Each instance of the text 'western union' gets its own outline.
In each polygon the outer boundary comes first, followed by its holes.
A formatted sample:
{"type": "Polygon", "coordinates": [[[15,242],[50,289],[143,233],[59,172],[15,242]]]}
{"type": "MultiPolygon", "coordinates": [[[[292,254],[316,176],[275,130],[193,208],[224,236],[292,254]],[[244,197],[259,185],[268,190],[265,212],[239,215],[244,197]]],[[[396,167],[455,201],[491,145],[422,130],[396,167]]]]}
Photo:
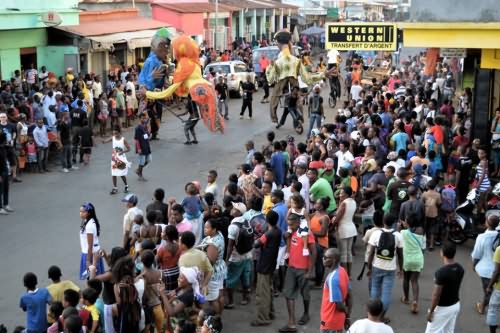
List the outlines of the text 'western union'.
{"type": "Polygon", "coordinates": [[[344,39],[347,42],[383,42],[387,41],[385,34],[385,27],[347,26],[331,26],[331,33],[336,34],[341,34],[345,36],[344,39]]]}

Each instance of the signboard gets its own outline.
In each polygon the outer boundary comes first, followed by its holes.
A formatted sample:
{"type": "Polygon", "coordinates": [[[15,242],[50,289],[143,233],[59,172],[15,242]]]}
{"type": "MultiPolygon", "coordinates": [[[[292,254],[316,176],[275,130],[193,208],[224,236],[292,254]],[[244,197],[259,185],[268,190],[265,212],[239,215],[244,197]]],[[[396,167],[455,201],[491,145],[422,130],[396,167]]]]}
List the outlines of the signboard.
{"type": "Polygon", "coordinates": [[[60,15],[57,13],[53,11],[49,11],[47,12],[42,14],[41,16],[41,20],[43,24],[49,27],[52,27],[60,25],[62,23],[62,19],[60,15]]]}
{"type": "Polygon", "coordinates": [[[466,56],[466,49],[459,49],[445,48],[441,48],[440,51],[440,55],[441,57],[454,58],[452,57],[461,58],[465,58],[466,56]]]}
{"type": "Polygon", "coordinates": [[[327,17],[335,19],[338,19],[339,17],[339,9],[337,8],[328,8],[327,11],[327,17]]]}
{"type": "Polygon", "coordinates": [[[354,23],[349,22],[345,23],[326,23],[326,42],[325,44],[327,49],[348,50],[362,50],[385,51],[395,51],[397,48],[397,29],[395,24],[385,23],[354,23]]]}

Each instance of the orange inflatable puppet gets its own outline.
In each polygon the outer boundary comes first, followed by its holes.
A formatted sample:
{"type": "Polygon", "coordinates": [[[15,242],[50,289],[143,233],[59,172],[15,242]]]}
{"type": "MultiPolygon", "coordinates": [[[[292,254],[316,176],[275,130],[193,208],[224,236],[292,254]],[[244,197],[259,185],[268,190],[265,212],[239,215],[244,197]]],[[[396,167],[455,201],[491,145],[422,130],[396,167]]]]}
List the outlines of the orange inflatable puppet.
{"type": "Polygon", "coordinates": [[[202,120],[210,131],[223,133],[224,129],[224,118],[217,112],[216,103],[216,96],[215,91],[211,83],[203,79],[199,60],[200,51],[197,43],[188,36],[181,35],[173,39],[172,44],[173,54],[177,62],[176,68],[173,77],[173,83],[165,90],[157,92],[147,91],[146,94],[147,99],[151,99],[155,100],[168,98],[175,93],[177,96],[184,97],[191,95],[192,100],[197,104],[202,120]]]}

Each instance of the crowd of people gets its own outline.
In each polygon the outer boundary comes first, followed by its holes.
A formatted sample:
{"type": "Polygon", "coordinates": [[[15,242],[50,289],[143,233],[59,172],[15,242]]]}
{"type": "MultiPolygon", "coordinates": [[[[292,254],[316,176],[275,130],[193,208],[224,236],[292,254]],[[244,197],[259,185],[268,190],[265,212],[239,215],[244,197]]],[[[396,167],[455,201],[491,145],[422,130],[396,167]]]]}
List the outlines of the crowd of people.
{"type": "MultiPolygon", "coordinates": [[[[477,313],[484,314],[491,332],[496,332],[499,303],[500,250],[496,248],[499,216],[484,217],[494,177],[500,176],[500,107],[491,125],[492,146],[471,137],[472,93],[467,88],[461,97],[455,97],[454,75],[447,64],[437,64],[434,76],[421,75],[425,63],[416,58],[391,71],[389,76],[363,85],[359,58],[352,61],[361,78],[352,80],[352,67],[343,84],[350,87],[347,100],[330,122],[321,97],[322,85],[315,86],[308,102],[310,126],[304,143],[290,136],[277,140],[275,132],[269,132],[261,150],[251,140],[246,143],[246,159],[220,188],[217,170],[208,171],[205,187],[195,180],[186,184],[184,199],[166,198],[164,189],[155,189],[154,200],[142,209],[137,195],[129,192],[127,180],[129,144],[120,132],[139,117],[133,138],[140,162],[136,172],[143,181],[143,167],[151,162],[150,140],[157,137],[161,108],[140,106],[136,96],[137,69],[132,67],[110,76],[104,88],[98,75],[74,76],[70,67],[64,77],[53,80],[44,67],[39,74],[33,67],[2,84],[0,96],[0,159],[2,192],[0,215],[12,212],[8,198],[10,176],[14,182],[30,164],[40,172],[48,171],[47,160],[52,143],[60,152],[63,173],[78,169],[77,163],[88,164],[94,143],[93,124],[98,121],[103,142],[112,142],[111,170],[113,185],[111,194],[118,194],[117,177],[122,178],[125,188],[122,244],[100,245],[100,222],[94,205],[89,202],[80,206],[80,280],[87,280],[84,289],[62,278],[61,268],[52,265],[47,272],[53,283],[46,288],[39,288],[36,274],[29,272],[22,279],[27,292],[21,296],[20,307],[27,312],[26,332],[112,333],[161,332],[222,332],[222,317],[237,306],[248,307],[255,295],[253,326],[269,326],[275,319],[274,297],[285,297],[288,320],[278,332],[295,332],[312,319],[310,288],[322,288],[320,332],[391,332],[389,313],[396,275],[404,279],[400,301],[414,314],[421,311],[419,279],[427,252],[439,246],[443,265],[436,272],[425,332],[453,332],[460,309],[459,293],[466,266],[455,261],[456,246],[447,242],[448,227],[458,203],[465,201],[471,187],[478,191],[475,213],[486,231],[478,237],[472,256],[475,270],[481,278],[484,299],[476,304],[477,313]],[[362,258],[368,279],[367,318],[351,322],[352,297],[351,288],[354,244],[362,241],[366,250],[362,258]],[[296,304],[300,294],[303,314],[296,318],[296,304]],[[492,153],[493,169],[487,157],[492,153]],[[105,138],[110,128],[113,137],[105,138]]],[[[245,44],[235,46],[239,57],[251,59],[251,52],[245,44]]],[[[293,95],[297,105],[305,104],[298,94],[293,95]]],[[[197,143],[196,135],[192,142],[186,130],[187,144],[197,143]]],[[[247,106],[255,87],[245,90],[250,96],[247,106]]]]}

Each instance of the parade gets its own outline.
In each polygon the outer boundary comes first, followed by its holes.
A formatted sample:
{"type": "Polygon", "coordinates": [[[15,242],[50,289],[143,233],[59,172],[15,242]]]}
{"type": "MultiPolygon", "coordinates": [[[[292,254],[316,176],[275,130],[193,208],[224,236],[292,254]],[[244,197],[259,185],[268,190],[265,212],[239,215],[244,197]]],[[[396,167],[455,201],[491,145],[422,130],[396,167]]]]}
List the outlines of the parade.
{"type": "MultiPolygon", "coordinates": [[[[414,21],[428,5],[422,0],[378,11],[367,1],[362,6],[316,1],[247,0],[243,5],[231,0],[150,1],[124,8],[102,8],[103,2],[69,0],[79,9],[21,9],[19,13],[41,12],[38,27],[28,29],[32,35],[45,34],[46,46],[28,47],[13,39],[24,29],[0,11],[0,73],[0,219],[6,227],[0,238],[4,255],[0,309],[0,333],[22,333],[257,332],[386,333],[397,332],[497,332],[500,282],[500,108],[497,97],[500,65],[488,50],[500,49],[496,20],[483,23],[471,13],[455,13],[457,22],[468,15],[479,23],[478,34],[491,44],[478,44],[471,24],[461,40],[452,38],[455,25],[414,21]],[[195,33],[195,14],[210,27],[203,36],[195,33]],[[140,13],[149,9],[152,18],[140,13]]],[[[17,4],[1,9],[11,13],[17,4]]]]}

